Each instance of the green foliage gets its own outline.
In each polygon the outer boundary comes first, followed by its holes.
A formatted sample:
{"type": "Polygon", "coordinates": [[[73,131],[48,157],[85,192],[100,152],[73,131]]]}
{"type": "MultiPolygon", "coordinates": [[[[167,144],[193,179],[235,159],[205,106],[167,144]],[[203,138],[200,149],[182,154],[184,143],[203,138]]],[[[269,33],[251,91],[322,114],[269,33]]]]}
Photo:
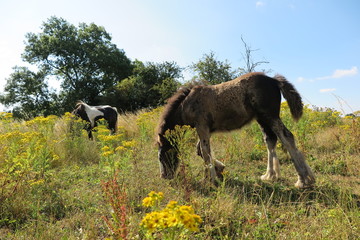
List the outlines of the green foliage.
{"type": "Polygon", "coordinates": [[[114,172],[115,169],[120,169],[124,170],[128,169],[129,161],[132,159],[137,142],[133,139],[129,139],[128,135],[123,127],[119,127],[117,134],[110,135],[110,130],[106,126],[104,120],[102,125],[95,128],[95,132],[94,137],[98,140],[98,144],[101,148],[101,159],[100,164],[106,169],[110,172],[114,172]],[[121,159],[121,161],[118,161],[119,156],[121,159]]]}
{"type": "MultiPolygon", "coordinates": [[[[118,83],[114,90],[113,95],[117,96],[115,105],[124,110],[136,110],[148,107],[156,107],[162,105],[168,98],[172,96],[180,85],[179,81],[178,81],[181,76],[181,69],[175,62],[166,62],[158,64],[149,62],[145,64],[137,59],[134,63],[134,68],[133,73],[130,77],[125,79],[118,83]]],[[[111,98],[107,101],[111,103],[111,98]]]]}
{"type": "Polygon", "coordinates": [[[58,105],[56,93],[50,90],[46,81],[47,71],[43,70],[35,73],[24,67],[14,67],[14,71],[7,80],[7,83],[4,89],[7,94],[0,95],[0,102],[7,106],[15,104],[13,111],[14,117],[18,118],[29,119],[41,115],[45,115],[58,114],[58,105]]]}
{"type": "Polygon", "coordinates": [[[106,91],[131,74],[132,68],[131,62],[122,50],[118,49],[116,45],[112,43],[110,34],[106,32],[104,28],[93,23],[89,25],[81,23],[78,28],[64,20],[63,18],[52,17],[42,24],[42,32],[38,33],[27,33],[25,50],[22,56],[24,60],[38,67],[39,72],[34,73],[25,68],[15,68],[15,72],[11,75],[5,88],[5,92],[0,99],[5,106],[10,106],[18,104],[15,110],[19,112],[19,117],[31,117],[35,114],[40,115],[49,112],[56,114],[71,110],[76,100],[82,99],[90,104],[96,105],[100,101],[99,96],[103,95],[106,91]],[[61,90],[57,93],[50,90],[47,82],[50,77],[61,82],[61,90]]]}
{"type": "MultiPolygon", "coordinates": [[[[13,109],[14,117],[21,119],[29,119],[36,116],[45,116],[53,114],[59,116],[72,109],[77,100],[81,100],[93,105],[108,104],[124,111],[133,111],[145,108],[151,108],[161,106],[179,88],[182,77],[182,69],[174,62],[152,63],[153,62],[144,63],[138,60],[131,62],[122,50],[112,43],[111,35],[104,28],[93,23],[89,24],[81,23],[76,26],[59,17],[52,16],[42,24],[40,33],[26,33],[25,50],[22,55],[23,60],[37,67],[37,71],[31,71],[25,67],[15,67],[6,84],[4,93],[0,93],[0,103],[13,109]],[[55,90],[49,86],[50,80],[59,82],[60,88],[55,90]]],[[[238,76],[238,70],[233,70],[229,62],[217,60],[214,52],[211,52],[189,67],[196,75],[187,84],[215,84],[228,81],[238,76]]],[[[264,62],[252,62],[251,55],[252,51],[243,40],[246,50],[246,61],[255,67],[264,62]]]]}
{"type": "Polygon", "coordinates": [[[32,184],[42,180],[46,172],[50,167],[52,161],[56,161],[58,159],[58,155],[53,151],[52,147],[54,143],[46,141],[48,140],[45,134],[52,130],[50,125],[54,125],[54,116],[50,116],[46,118],[36,118],[26,123],[27,127],[26,131],[21,130],[24,126],[19,124],[12,129],[12,131],[0,134],[0,140],[2,143],[2,150],[0,154],[1,158],[0,179],[4,184],[1,191],[6,196],[12,195],[15,189],[26,183],[32,184]],[[38,123],[41,121],[40,129],[37,127],[33,128],[33,123],[38,123]]]}
{"type": "Polygon", "coordinates": [[[125,55],[124,51],[118,49],[115,44],[111,44],[111,38],[110,34],[106,32],[104,28],[93,23],[89,25],[81,23],[78,28],[61,18],[51,17],[42,27],[42,32],[38,34],[30,33],[26,35],[27,41],[23,58],[28,62],[47,69],[54,75],[63,80],[61,83],[62,88],[60,95],[64,101],[65,107],[72,107],[76,100],[81,99],[91,104],[96,103],[95,98],[109,88],[113,86],[119,81],[129,76],[131,72],[131,62],[125,55]]]}
{"type": "MultiPolygon", "coordinates": [[[[341,123],[341,113],[337,111],[330,109],[317,109],[313,110],[308,106],[304,106],[303,117],[297,122],[293,121],[286,101],[281,104],[281,118],[289,130],[292,131],[296,139],[301,146],[304,146],[305,144],[312,143],[310,140],[312,140],[316,134],[324,130],[324,129],[332,127],[341,123]]],[[[310,145],[306,147],[311,147],[310,145]]]]}
{"type": "Polygon", "coordinates": [[[139,131],[141,138],[148,141],[152,139],[153,139],[157,125],[157,120],[159,117],[164,108],[163,107],[159,107],[152,110],[153,111],[139,112],[136,117],[136,121],[135,121],[139,131]]]}
{"type": "Polygon", "coordinates": [[[358,167],[360,163],[360,119],[355,117],[342,117],[335,111],[318,111],[306,107],[303,118],[297,123],[292,121],[287,105],[282,105],[282,119],[295,135],[299,147],[304,154],[317,179],[316,187],[300,191],[293,186],[296,176],[293,164],[278,146],[278,154],[281,164],[282,178],[277,182],[262,182],[258,177],[266,171],[266,152],[260,130],[254,123],[239,131],[215,134],[211,139],[211,146],[215,157],[225,163],[224,181],[217,188],[209,187],[202,180],[204,173],[203,161],[196,153],[196,131],[187,126],[179,127],[167,134],[178,142],[180,163],[177,176],[172,181],[159,178],[157,150],[154,140],[154,131],[163,108],[120,116],[118,134],[110,135],[102,122],[98,126],[94,141],[89,141],[83,128],[83,122],[73,119],[69,113],[59,117],[40,117],[25,121],[14,120],[10,113],[0,113],[0,239],[137,239],[171,237],[174,232],[177,239],[358,239],[360,235],[360,213],[359,209],[360,195],[358,167]],[[171,220],[171,214],[180,214],[182,210],[188,210],[183,217],[196,215],[203,220],[196,225],[185,225],[192,222],[184,222],[171,228],[165,220],[171,220]],[[161,203],[173,203],[169,207],[161,203]],[[156,207],[149,210],[145,205],[156,207]],[[148,195],[153,190],[156,194],[148,195]]]}
{"type": "Polygon", "coordinates": [[[214,51],[209,53],[210,54],[205,54],[202,59],[192,65],[191,68],[197,75],[195,76],[193,81],[202,83],[207,84],[212,84],[212,85],[228,81],[233,79],[237,76],[236,71],[232,70],[231,65],[227,61],[223,62],[216,59],[214,51]]]}

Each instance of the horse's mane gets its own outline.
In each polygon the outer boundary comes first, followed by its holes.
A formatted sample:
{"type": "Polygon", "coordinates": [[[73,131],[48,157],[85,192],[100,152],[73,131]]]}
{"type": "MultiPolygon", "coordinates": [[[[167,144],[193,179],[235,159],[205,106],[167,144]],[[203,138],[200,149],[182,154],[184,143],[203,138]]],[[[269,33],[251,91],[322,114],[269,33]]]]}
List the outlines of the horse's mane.
{"type": "Polygon", "coordinates": [[[170,98],[169,98],[164,110],[163,114],[161,115],[157,133],[162,135],[163,134],[164,134],[166,130],[172,127],[174,119],[174,115],[176,111],[180,105],[188,95],[190,93],[191,89],[191,88],[186,87],[182,87],[170,98]]]}

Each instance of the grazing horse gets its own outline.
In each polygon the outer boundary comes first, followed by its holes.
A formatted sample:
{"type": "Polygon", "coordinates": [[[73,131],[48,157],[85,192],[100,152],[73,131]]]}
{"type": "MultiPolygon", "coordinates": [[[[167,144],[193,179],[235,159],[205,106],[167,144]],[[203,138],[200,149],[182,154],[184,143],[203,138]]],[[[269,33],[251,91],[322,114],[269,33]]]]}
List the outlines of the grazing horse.
{"type": "Polygon", "coordinates": [[[177,146],[164,137],[165,131],[174,129],[175,125],[189,125],[195,128],[200,140],[197,145],[198,155],[202,157],[205,163],[206,175],[215,183],[217,177],[221,179],[223,170],[225,166],[222,162],[216,160],[212,157],[210,147],[210,134],[219,131],[228,131],[240,128],[254,119],[258,122],[261,127],[267,147],[268,155],[267,171],[260,179],[265,180],[277,180],[280,176],[280,165],[275,151],[277,139],[281,141],[290,154],[298,175],[298,180],[295,185],[298,189],[312,186],[316,181],[310,168],[307,164],[301,152],[297,149],[293,135],[285,126],[279,116],[280,112],[281,92],[287,101],[293,118],[297,121],[302,115],[303,105],[299,94],[292,85],[281,74],[271,78],[262,73],[249,73],[227,82],[216,85],[204,86],[196,86],[192,88],[182,88],[169,100],[160,119],[157,133],[158,155],[160,163],[160,173],[163,178],[170,179],[174,177],[179,162],[177,146]]]}
{"type": "Polygon", "coordinates": [[[108,127],[111,131],[112,134],[116,132],[117,130],[117,125],[118,113],[116,108],[108,105],[100,106],[90,106],[85,103],[81,101],[78,101],[76,105],[74,110],[72,112],[73,114],[90,123],[88,127],[84,128],[86,129],[88,133],[88,138],[93,139],[92,133],[92,129],[97,126],[96,121],[99,119],[104,118],[108,123],[108,127]]]}

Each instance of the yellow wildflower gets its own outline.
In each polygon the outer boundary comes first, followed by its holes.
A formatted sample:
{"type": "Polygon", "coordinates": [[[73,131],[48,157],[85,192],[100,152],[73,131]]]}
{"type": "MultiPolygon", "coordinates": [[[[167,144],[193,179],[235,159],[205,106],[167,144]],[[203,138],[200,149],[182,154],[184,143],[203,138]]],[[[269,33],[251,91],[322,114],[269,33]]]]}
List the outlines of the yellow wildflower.
{"type": "MultiPolygon", "coordinates": [[[[192,231],[199,231],[199,225],[202,221],[201,217],[195,214],[192,206],[184,205],[180,207],[176,201],[170,201],[164,209],[160,211],[156,211],[146,214],[142,221],[140,225],[147,229],[151,233],[165,229],[170,228],[177,231],[181,231],[185,229],[192,231]]],[[[164,197],[162,192],[157,193],[153,191],[148,194],[148,197],[144,198],[142,204],[147,207],[152,206],[157,202],[155,201],[159,201],[164,197]]]]}
{"type": "Polygon", "coordinates": [[[122,141],[122,145],[126,148],[131,148],[135,146],[136,145],[136,141],[134,140],[130,140],[132,141],[122,141]]]}
{"type": "Polygon", "coordinates": [[[142,205],[146,207],[150,207],[155,206],[156,203],[160,202],[163,198],[163,193],[161,192],[156,193],[155,191],[151,191],[148,195],[149,196],[143,199],[143,203],[142,205]]]}
{"type": "Polygon", "coordinates": [[[177,206],[178,202],[176,201],[170,201],[166,207],[166,208],[171,209],[173,209],[177,206]]]}
{"type": "Polygon", "coordinates": [[[31,186],[35,185],[39,185],[44,183],[44,179],[40,179],[40,180],[35,181],[37,180],[33,180],[29,181],[29,182],[31,186]]]}
{"type": "Polygon", "coordinates": [[[104,153],[103,151],[102,156],[107,157],[115,153],[112,151],[107,151],[105,152],[104,153]]]}
{"type": "Polygon", "coordinates": [[[109,146],[105,146],[101,148],[102,153],[103,152],[106,152],[110,150],[110,147],[109,146]]]}
{"type": "Polygon", "coordinates": [[[146,207],[149,207],[153,206],[154,201],[153,203],[152,198],[148,197],[144,198],[142,201],[142,205],[146,207]]]}
{"type": "Polygon", "coordinates": [[[115,151],[118,152],[124,151],[126,149],[122,146],[117,146],[119,147],[115,148],[115,151]]]}

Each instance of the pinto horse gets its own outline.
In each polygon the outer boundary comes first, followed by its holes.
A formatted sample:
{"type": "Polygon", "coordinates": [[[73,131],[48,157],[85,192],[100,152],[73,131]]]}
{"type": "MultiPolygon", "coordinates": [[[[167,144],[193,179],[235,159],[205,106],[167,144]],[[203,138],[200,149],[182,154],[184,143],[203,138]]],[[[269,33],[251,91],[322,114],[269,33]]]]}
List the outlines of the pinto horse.
{"type": "Polygon", "coordinates": [[[216,184],[216,177],[222,179],[222,172],[225,167],[223,163],[214,159],[211,154],[210,143],[210,136],[212,132],[228,131],[240,128],[255,119],[261,127],[267,147],[268,155],[267,171],[260,179],[265,180],[277,180],[280,176],[280,165],[275,151],[277,139],[281,141],[290,154],[298,175],[298,180],[294,186],[301,188],[311,187],[315,182],[314,176],[301,153],[296,146],[293,134],[285,126],[279,116],[280,112],[281,94],[286,98],[293,118],[297,120],[302,116],[303,106],[300,95],[291,84],[282,76],[269,77],[262,73],[249,73],[227,82],[210,86],[196,86],[192,88],[182,88],[169,100],[160,119],[157,133],[158,155],[160,163],[160,173],[162,178],[173,179],[179,164],[178,149],[174,142],[164,137],[165,131],[174,129],[176,125],[189,125],[195,128],[200,140],[197,145],[198,155],[202,157],[205,163],[205,176],[216,184]]]}
{"type": "Polygon", "coordinates": [[[108,105],[100,106],[90,106],[85,103],[81,101],[78,101],[76,105],[74,110],[72,112],[74,115],[79,117],[83,120],[89,122],[89,126],[88,126],[84,129],[86,129],[88,133],[88,138],[93,139],[92,133],[92,129],[97,126],[96,121],[103,118],[108,122],[108,127],[111,131],[112,134],[116,132],[117,130],[117,126],[118,112],[116,108],[108,105]]]}

